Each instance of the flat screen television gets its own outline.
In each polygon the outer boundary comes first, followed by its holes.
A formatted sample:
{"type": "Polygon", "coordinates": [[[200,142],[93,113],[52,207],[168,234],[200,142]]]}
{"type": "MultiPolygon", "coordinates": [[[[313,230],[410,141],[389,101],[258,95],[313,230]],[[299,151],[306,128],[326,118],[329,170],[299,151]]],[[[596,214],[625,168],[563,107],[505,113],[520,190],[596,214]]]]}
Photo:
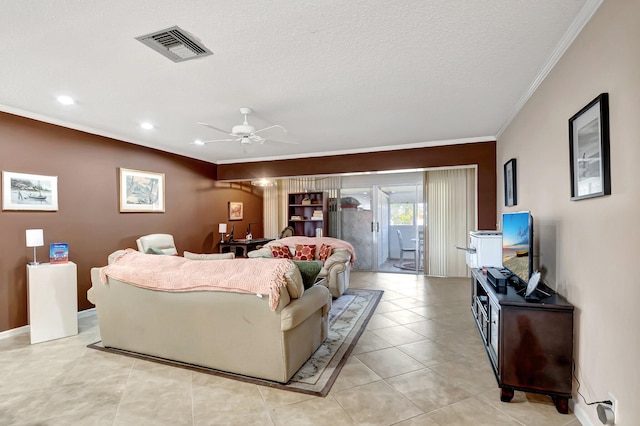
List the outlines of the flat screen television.
{"type": "Polygon", "coordinates": [[[533,272],[533,219],[529,211],[524,211],[520,212],[510,212],[502,214],[502,259],[503,267],[507,269],[518,278],[519,284],[526,285],[533,272]]]}

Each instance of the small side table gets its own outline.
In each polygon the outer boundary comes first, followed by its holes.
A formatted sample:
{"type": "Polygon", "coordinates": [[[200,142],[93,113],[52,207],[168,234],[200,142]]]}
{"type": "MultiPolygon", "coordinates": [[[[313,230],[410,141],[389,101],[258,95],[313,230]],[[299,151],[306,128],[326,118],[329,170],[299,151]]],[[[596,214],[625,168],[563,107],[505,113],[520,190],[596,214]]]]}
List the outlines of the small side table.
{"type": "Polygon", "coordinates": [[[28,307],[31,344],[42,342],[78,334],[77,305],[77,265],[71,261],[63,264],[56,264],[44,263],[36,265],[27,265],[28,295],[28,307]]]}

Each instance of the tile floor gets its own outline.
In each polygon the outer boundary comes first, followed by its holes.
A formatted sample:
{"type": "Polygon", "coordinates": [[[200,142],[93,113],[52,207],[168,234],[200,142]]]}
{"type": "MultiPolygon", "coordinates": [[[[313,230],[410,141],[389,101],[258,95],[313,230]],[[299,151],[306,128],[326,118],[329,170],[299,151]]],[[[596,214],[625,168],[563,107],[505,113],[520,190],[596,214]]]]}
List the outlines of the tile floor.
{"type": "Polygon", "coordinates": [[[352,287],[383,289],[385,294],[367,328],[328,396],[321,398],[254,385],[88,349],[86,345],[100,339],[96,316],[80,319],[80,335],[29,346],[28,333],[0,340],[0,425],[349,425],[552,425],[580,425],[574,415],[558,415],[549,397],[518,392],[511,403],[501,403],[495,379],[471,316],[469,305],[469,281],[465,279],[426,278],[414,275],[355,272],[350,276],[352,287]]]}

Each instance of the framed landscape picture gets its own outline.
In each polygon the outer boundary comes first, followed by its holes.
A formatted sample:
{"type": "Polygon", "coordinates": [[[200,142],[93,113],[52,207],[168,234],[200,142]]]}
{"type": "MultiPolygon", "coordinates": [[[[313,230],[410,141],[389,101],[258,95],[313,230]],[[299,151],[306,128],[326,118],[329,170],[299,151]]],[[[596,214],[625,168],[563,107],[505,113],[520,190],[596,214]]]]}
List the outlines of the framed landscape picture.
{"type": "Polygon", "coordinates": [[[611,194],[610,169],[609,115],[608,98],[608,93],[602,93],[569,119],[569,136],[571,180],[571,200],[578,200],[611,194]]]}
{"type": "Polygon", "coordinates": [[[159,212],[161,213],[165,211],[165,195],[164,174],[158,173],[119,168],[119,196],[120,212],[159,212]]]}
{"type": "Polygon", "coordinates": [[[58,211],[58,199],[57,176],[48,176],[10,172],[2,171],[2,177],[3,199],[3,210],[53,211],[58,211]]]}
{"type": "Polygon", "coordinates": [[[243,203],[241,202],[229,202],[228,205],[228,210],[229,220],[232,221],[239,220],[243,220],[243,203]]]}

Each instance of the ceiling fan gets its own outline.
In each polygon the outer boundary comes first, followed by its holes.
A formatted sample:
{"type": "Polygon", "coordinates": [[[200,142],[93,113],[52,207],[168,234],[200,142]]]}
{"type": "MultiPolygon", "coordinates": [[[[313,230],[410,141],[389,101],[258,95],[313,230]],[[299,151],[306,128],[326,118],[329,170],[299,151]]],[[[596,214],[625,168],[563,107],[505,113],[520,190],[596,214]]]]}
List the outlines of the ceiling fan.
{"type": "Polygon", "coordinates": [[[268,140],[257,133],[276,128],[278,128],[285,132],[287,131],[283,126],[275,124],[258,130],[248,122],[248,116],[254,111],[250,108],[241,106],[240,111],[244,118],[243,123],[235,126],[229,131],[221,129],[207,123],[200,122],[196,123],[201,125],[232,136],[233,138],[202,141],[195,141],[194,143],[198,145],[202,145],[210,143],[225,142],[239,142],[245,147],[254,143],[261,144],[267,141],[272,142],[291,144],[297,144],[297,142],[284,141],[280,141],[269,138],[268,140]]]}

